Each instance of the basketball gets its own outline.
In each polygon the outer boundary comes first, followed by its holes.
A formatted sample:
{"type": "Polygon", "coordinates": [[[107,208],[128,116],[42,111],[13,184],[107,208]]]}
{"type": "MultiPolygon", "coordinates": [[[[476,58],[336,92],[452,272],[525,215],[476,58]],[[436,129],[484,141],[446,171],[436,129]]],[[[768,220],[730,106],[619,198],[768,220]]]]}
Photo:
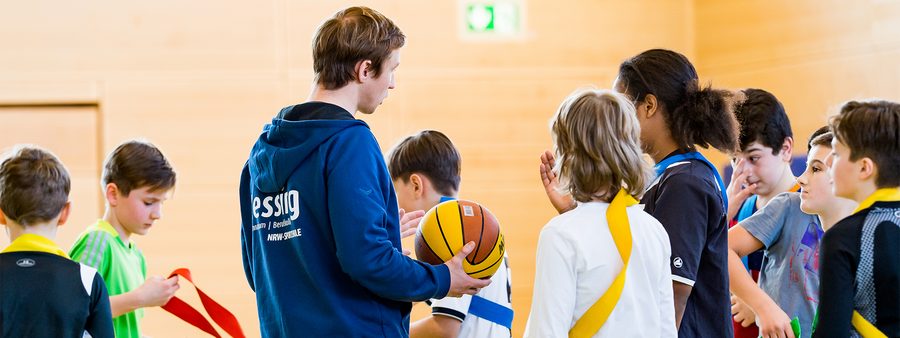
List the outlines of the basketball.
{"type": "Polygon", "coordinates": [[[486,208],[475,202],[463,200],[454,200],[441,203],[429,210],[420,222],[415,239],[415,251],[418,260],[434,265],[441,264],[449,260],[467,243],[471,241],[475,241],[475,248],[466,258],[463,262],[463,268],[473,278],[490,278],[498,269],[504,256],[505,246],[499,223],[493,214],[486,208]]]}

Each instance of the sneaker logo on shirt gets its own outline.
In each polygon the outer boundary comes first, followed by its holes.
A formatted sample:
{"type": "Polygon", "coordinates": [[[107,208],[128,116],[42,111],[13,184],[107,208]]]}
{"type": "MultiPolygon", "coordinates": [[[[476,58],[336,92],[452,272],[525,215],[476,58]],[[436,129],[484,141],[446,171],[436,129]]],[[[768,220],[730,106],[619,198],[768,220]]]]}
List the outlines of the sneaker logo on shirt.
{"type": "Polygon", "coordinates": [[[27,268],[32,267],[37,264],[36,263],[33,259],[27,258],[22,258],[24,259],[20,259],[15,263],[20,267],[27,268]]]}
{"type": "Polygon", "coordinates": [[[683,266],[683,262],[681,258],[679,257],[675,257],[673,260],[673,266],[676,268],[680,268],[683,266]]]}

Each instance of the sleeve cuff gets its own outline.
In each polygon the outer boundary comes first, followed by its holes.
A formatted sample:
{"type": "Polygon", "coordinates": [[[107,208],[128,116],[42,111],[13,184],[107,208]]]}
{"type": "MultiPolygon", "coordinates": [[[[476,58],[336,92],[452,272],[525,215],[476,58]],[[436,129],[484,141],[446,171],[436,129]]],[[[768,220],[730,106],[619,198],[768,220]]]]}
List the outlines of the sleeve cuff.
{"type": "Polygon", "coordinates": [[[446,297],[449,291],[450,285],[450,277],[449,268],[444,263],[439,265],[435,266],[435,270],[437,279],[437,288],[436,292],[432,298],[440,299],[446,297]]]}
{"type": "Polygon", "coordinates": [[[695,283],[695,281],[681,276],[675,275],[673,273],[672,278],[673,281],[688,285],[689,286],[693,287],[695,283]]]}

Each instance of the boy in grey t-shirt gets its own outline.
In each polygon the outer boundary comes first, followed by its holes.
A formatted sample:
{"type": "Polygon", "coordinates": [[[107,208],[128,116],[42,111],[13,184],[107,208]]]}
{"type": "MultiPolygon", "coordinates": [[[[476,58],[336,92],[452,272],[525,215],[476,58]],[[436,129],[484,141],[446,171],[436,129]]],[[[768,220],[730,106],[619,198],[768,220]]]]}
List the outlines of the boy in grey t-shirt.
{"type": "Polygon", "coordinates": [[[729,272],[733,291],[751,306],[763,336],[778,336],[794,337],[790,323],[790,317],[799,317],[802,337],[809,337],[819,296],[819,244],[825,232],[839,220],[847,216],[855,207],[855,202],[835,196],[832,190],[832,178],[827,174],[832,135],[824,127],[813,134],[808,144],[809,151],[806,170],[798,179],[802,193],[781,193],[756,214],[744,220],[729,231],[729,272]],[[759,286],[753,283],[739,258],[761,248],[765,248],[765,257],[760,274],[759,286]]]}
{"type": "Polygon", "coordinates": [[[819,244],[824,232],[817,217],[802,212],[800,208],[800,194],[791,192],[778,195],[759,212],[740,223],[742,227],[761,243],[766,250],[759,278],[759,287],[790,317],[798,317],[801,324],[803,336],[808,337],[811,333],[811,326],[818,301],[819,278],[818,261],[819,244]]]}

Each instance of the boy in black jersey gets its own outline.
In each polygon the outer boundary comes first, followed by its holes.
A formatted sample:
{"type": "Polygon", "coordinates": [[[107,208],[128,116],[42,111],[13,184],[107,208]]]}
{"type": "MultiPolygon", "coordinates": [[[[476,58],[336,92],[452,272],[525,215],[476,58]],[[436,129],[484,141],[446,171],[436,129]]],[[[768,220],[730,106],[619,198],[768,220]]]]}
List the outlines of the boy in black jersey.
{"type": "Polygon", "coordinates": [[[838,115],[831,118],[830,125],[834,134],[831,172],[835,195],[855,200],[861,204],[853,214],[839,222],[824,236],[821,248],[820,291],[817,326],[812,337],[877,337],[900,337],[900,237],[900,104],[887,101],[851,102],[845,104],[838,115]]]}
{"type": "Polygon", "coordinates": [[[0,223],[6,226],[11,244],[0,253],[0,337],[113,337],[109,300],[104,282],[95,269],[70,260],[66,253],[53,242],[58,227],[66,221],[70,208],[68,197],[70,189],[70,178],[65,168],[53,154],[34,147],[20,147],[0,164],[0,223]]]}

